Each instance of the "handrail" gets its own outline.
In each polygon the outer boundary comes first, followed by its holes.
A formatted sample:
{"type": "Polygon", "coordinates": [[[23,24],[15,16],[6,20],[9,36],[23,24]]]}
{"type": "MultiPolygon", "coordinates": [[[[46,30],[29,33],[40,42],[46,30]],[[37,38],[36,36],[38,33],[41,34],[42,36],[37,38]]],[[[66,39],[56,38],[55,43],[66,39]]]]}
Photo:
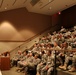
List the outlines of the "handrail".
{"type": "MultiPolygon", "coordinates": [[[[63,52],[63,51],[66,52],[67,51],[67,52],[76,52],[76,48],[71,50],[51,50],[51,51],[62,51],[63,52]]],[[[50,49],[49,49],[50,50],[50,49]]]]}
{"type": "Polygon", "coordinates": [[[11,52],[17,48],[28,42],[32,40],[46,31],[49,30],[54,27],[58,26],[60,25],[56,25],[54,26],[50,26],[44,30],[40,32],[34,36],[22,42],[26,42],[22,44],[12,50],[9,51],[11,52]]]}

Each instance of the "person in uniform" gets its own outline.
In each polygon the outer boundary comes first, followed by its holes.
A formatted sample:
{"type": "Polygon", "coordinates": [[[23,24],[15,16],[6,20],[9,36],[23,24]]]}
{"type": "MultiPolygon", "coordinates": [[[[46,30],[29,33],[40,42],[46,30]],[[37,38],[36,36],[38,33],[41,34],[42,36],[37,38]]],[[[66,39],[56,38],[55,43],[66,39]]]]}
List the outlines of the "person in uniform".
{"type": "Polygon", "coordinates": [[[41,75],[44,75],[46,72],[46,75],[51,75],[52,70],[53,72],[54,66],[54,60],[51,55],[51,51],[49,49],[47,52],[48,57],[47,58],[46,64],[41,70],[41,75]]]}
{"type": "Polygon", "coordinates": [[[28,70],[30,69],[34,69],[35,70],[37,65],[39,64],[41,60],[37,57],[39,57],[39,54],[37,53],[35,53],[34,57],[32,62],[29,62],[28,61],[27,66],[25,66],[25,75],[27,75],[28,70]]]}
{"type": "Polygon", "coordinates": [[[46,53],[45,55],[45,51],[42,51],[41,54],[41,61],[37,66],[37,71],[36,75],[40,75],[40,72],[42,68],[46,65],[47,55],[46,53]]]}

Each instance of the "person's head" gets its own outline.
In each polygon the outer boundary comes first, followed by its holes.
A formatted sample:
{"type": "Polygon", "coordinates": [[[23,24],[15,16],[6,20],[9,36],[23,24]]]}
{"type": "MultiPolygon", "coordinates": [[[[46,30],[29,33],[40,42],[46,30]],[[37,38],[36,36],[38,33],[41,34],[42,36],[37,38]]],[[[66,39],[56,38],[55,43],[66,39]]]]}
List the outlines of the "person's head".
{"type": "Polygon", "coordinates": [[[73,35],[73,38],[76,38],[76,35],[73,35]]]}
{"type": "Polygon", "coordinates": [[[42,55],[46,53],[44,52],[43,50],[41,53],[42,55]]]}
{"type": "Polygon", "coordinates": [[[36,43],[32,46],[35,47],[36,47],[36,43]]]}
{"type": "Polygon", "coordinates": [[[34,54],[33,52],[29,52],[29,55],[30,57],[35,55],[34,54]]]}
{"type": "Polygon", "coordinates": [[[50,44],[52,48],[53,46],[54,48],[54,44],[50,44]]]}
{"type": "Polygon", "coordinates": [[[64,42],[63,45],[64,47],[68,47],[68,43],[66,42],[64,42]]]}
{"type": "Polygon", "coordinates": [[[40,47],[40,45],[41,44],[37,43],[37,47],[40,47]]]}
{"type": "Polygon", "coordinates": [[[41,46],[44,46],[46,44],[42,43],[41,42],[41,46]]]}
{"type": "Polygon", "coordinates": [[[23,54],[25,55],[29,54],[28,53],[27,49],[26,52],[25,50],[23,54]]]}
{"type": "Polygon", "coordinates": [[[34,56],[35,60],[36,59],[40,56],[39,55],[37,52],[34,56]]]}
{"type": "Polygon", "coordinates": [[[58,45],[55,41],[54,43],[54,47],[58,46],[58,45]]]}
{"type": "Polygon", "coordinates": [[[46,52],[48,56],[51,55],[51,51],[50,50],[46,50],[48,51],[46,52]]]}
{"type": "Polygon", "coordinates": [[[28,53],[27,49],[26,51],[25,51],[27,55],[28,53]]]}
{"type": "Polygon", "coordinates": [[[61,42],[60,45],[61,49],[63,46],[63,44],[61,42]]]}
{"type": "Polygon", "coordinates": [[[61,26],[61,29],[63,29],[63,26],[61,26]]]}
{"type": "Polygon", "coordinates": [[[47,34],[50,35],[50,33],[47,34]]]}
{"type": "Polygon", "coordinates": [[[11,56],[9,55],[11,54],[7,54],[7,57],[11,56]]]}
{"type": "Polygon", "coordinates": [[[18,54],[22,55],[21,54],[23,53],[19,50],[18,49],[18,54]]]}

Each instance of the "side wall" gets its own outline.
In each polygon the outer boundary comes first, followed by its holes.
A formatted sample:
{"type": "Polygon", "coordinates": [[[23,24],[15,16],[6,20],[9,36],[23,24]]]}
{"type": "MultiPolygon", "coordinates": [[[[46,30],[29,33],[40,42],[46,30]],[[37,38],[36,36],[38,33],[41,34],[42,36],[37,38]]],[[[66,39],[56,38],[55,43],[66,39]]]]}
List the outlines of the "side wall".
{"type": "Polygon", "coordinates": [[[60,16],[57,12],[56,14],[53,14],[52,17],[52,26],[59,25],[60,25],[60,22],[61,20],[60,21],[61,17],[60,19],[61,14],[60,16]]]}
{"type": "Polygon", "coordinates": [[[72,7],[61,12],[61,25],[63,25],[65,27],[70,27],[76,24],[76,5],[72,7]]]}
{"type": "Polygon", "coordinates": [[[50,26],[51,26],[51,16],[44,15],[40,14],[37,14],[29,12],[24,8],[20,8],[22,9],[17,9],[4,12],[1,12],[0,15],[0,40],[25,40],[33,36],[42,31],[50,26]]]}
{"type": "Polygon", "coordinates": [[[6,51],[7,50],[11,50],[23,43],[23,41],[27,40],[28,39],[33,36],[34,36],[44,30],[50,26],[51,28],[52,25],[51,18],[52,20],[51,16],[39,14],[33,13],[27,11],[26,8],[19,8],[21,9],[9,10],[11,11],[0,12],[0,52],[6,51]],[[8,41],[6,42],[1,42],[3,41],[8,41]],[[12,42],[7,42],[10,41],[12,42]],[[17,41],[19,42],[16,42],[17,41]]]}

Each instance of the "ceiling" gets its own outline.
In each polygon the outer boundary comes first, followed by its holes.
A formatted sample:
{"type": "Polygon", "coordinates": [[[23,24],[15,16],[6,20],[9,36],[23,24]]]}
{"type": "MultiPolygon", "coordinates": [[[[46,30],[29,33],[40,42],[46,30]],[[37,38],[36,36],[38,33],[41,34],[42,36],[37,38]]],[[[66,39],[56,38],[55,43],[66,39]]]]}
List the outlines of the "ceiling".
{"type": "Polygon", "coordinates": [[[76,5],[76,0],[37,0],[37,1],[34,5],[32,5],[32,2],[35,2],[36,0],[4,0],[0,0],[0,12],[6,11],[19,8],[26,7],[29,12],[39,13],[42,14],[51,15],[58,12],[66,9],[75,5],[76,5]]]}

